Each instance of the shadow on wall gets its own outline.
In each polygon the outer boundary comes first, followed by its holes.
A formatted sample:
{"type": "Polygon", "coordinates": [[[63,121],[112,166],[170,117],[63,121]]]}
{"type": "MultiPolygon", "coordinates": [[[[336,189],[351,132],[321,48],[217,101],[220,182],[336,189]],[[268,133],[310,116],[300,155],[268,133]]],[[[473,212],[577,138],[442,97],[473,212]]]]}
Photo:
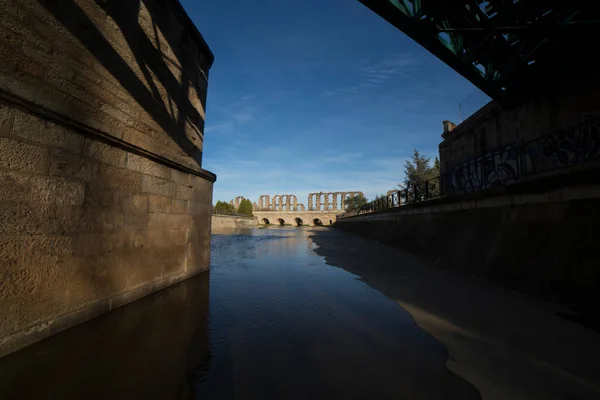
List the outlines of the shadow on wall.
{"type": "Polygon", "coordinates": [[[208,361],[208,318],[209,276],[207,272],[121,308],[117,311],[97,318],[0,360],[0,392],[7,398],[48,398],[65,399],[106,398],[118,399],[191,398],[195,377],[199,368],[208,361]]]}
{"type": "Polygon", "coordinates": [[[207,79],[208,67],[213,60],[206,60],[206,71],[199,71],[198,65],[201,58],[199,53],[195,59],[189,55],[195,50],[188,27],[181,29],[175,26],[170,26],[166,15],[171,15],[171,11],[162,11],[159,7],[169,8],[170,1],[163,2],[136,0],[121,2],[94,0],[116,24],[131,50],[134,60],[124,59],[96,25],[74,0],[41,1],[41,3],[106,69],[148,114],[198,166],[201,166],[204,118],[191,102],[188,95],[191,90],[205,105],[206,93],[204,88],[198,88],[197,84],[203,79],[207,79]],[[138,21],[142,9],[148,10],[152,21],[153,38],[149,37],[138,21]],[[177,60],[170,59],[160,48],[161,39],[167,42],[177,60]],[[146,82],[136,75],[130,64],[134,61],[141,71],[146,82]],[[186,129],[186,125],[193,127],[194,136],[186,129]],[[180,76],[175,76],[171,69],[176,70],[180,76]],[[157,50],[153,44],[152,40],[159,44],[157,50]]]}

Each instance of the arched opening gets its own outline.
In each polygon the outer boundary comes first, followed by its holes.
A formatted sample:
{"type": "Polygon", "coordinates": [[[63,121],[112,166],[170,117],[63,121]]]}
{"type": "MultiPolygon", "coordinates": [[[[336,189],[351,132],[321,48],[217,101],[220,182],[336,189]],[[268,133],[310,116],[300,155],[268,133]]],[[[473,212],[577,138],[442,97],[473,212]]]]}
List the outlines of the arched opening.
{"type": "Polygon", "coordinates": [[[331,220],[329,220],[329,225],[332,226],[333,225],[333,221],[331,220]]]}
{"type": "Polygon", "coordinates": [[[284,226],[285,225],[285,221],[281,218],[279,218],[278,221],[280,226],[284,226]]]}
{"type": "Polygon", "coordinates": [[[303,220],[301,218],[297,217],[298,218],[295,218],[296,225],[299,226],[303,226],[303,220]]]}
{"type": "Polygon", "coordinates": [[[323,226],[323,224],[321,220],[317,218],[316,217],[313,221],[314,225],[317,226],[323,226]]]}
{"type": "Polygon", "coordinates": [[[262,221],[265,225],[270,225],[270,221],[266,218],[263,218],[262,221]]]}

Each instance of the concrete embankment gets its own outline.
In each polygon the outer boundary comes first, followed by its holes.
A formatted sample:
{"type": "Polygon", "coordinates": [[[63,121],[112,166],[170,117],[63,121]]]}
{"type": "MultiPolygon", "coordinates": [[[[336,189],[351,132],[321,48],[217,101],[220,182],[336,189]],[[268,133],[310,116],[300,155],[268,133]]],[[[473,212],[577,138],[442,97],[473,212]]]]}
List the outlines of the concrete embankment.
{"type": "Polygon", "coordinates": [[[598,238],[600,223],[600,186],[581,186],[561,189],[542,194],[515,194],[416,206],[407,206],[391,211],[368,214],[338,220],[334,226],[341,229],[370,237],[384,243],[389,243],[443,266],[469,272],[554,301],[582,313],[598,315],[596,307],[600,300],[600,248],[598,238]]]}
{"type": "Polygon", "coordinates": [[[211,226],[212,229],[227,228],[251,227],[259,225],[258,224],[257,220],[254,218],[235,216],[223,215],[212,215],[211,226]]]}

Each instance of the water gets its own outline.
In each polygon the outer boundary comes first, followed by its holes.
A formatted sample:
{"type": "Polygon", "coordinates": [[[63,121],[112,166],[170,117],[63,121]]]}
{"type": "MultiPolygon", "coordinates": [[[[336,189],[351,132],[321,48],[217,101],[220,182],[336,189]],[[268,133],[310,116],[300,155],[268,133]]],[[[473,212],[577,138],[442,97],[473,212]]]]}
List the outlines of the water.
{"type": "MultiPolygon", "coordinates": [[[[478,391],[469,383],[446,369],[447,351],[441,344],[415,324],[411,315],[387,297],[364,282],[356,275],[335,266],[335,258],[327,260],[319,252],[317,243],[343,234],[330,228],[281,228],[267,229],[240,229],[215,232],[212,239],[210,276],[205,274],[51,338],[0,361],[0,398],[173,399],[305,399],[309,398],[378,399],[479,399],[478,391]]],[[[353,249],[347,249],[336,257],[353,259],[353,249]]]]}
{"type": "Polygon", "coordinates": [[[409,314],[392,301],[360,280],[358,276],[326,264],[324,257],[317,254],[313,238],[342,234],[327,228],[276,228],[227,231],[213,235],[212,247],[210,311],[210,336],[211,360],[206,372],[196,387],[198,398],[301,399],[311,398],[440,399],[477,398],[477,392],[468,383],[449,372],[445,367],[447,357],[445,349],[429,335],[417,327],[409,314]]]}

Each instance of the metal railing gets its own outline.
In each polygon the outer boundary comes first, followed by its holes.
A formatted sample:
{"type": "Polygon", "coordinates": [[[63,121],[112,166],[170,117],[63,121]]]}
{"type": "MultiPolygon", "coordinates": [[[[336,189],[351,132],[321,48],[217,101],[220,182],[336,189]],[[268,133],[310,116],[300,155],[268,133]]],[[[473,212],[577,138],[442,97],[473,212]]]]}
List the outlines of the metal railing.
{"type": "Polygon", "coordinates": [[[457,197],[515,183],[523,179],[557,170],[597,163],[600,159],[600,115],[586,115],[579,124],[550,133],[526,142],[515,142],[498,149],[456,164],[441,177],[419,183],[408,188],[390,193],[386,196],[369,203],[360,208],[359,214],[372,212],[435,199],[442,197],[447,198],[457,197]]]}
{"type": "Polygon", "coordinates": [[[578,166],[583,166],[591,162],[596,162],[600,157],[600,116],[594,115],[587,115],[579,124],[550,133],[527,142],[515,142],[498,149],[456,164],[446,172],[443,178],[445,196],[458,196],[489,189],[498,186],[505,186],[525,178],[555,170],[578,166]]]}
{"type": "Polygon", "coordinates": [[[358,214],[368,213],[376,211],[399,207],[406,205],[427,201],[442,197],[441,183],[440,176],[432,179],[424,181],[411,185],[405,189],[389,192],[387,195],[366,204],[359,209],[358,214]]]}

